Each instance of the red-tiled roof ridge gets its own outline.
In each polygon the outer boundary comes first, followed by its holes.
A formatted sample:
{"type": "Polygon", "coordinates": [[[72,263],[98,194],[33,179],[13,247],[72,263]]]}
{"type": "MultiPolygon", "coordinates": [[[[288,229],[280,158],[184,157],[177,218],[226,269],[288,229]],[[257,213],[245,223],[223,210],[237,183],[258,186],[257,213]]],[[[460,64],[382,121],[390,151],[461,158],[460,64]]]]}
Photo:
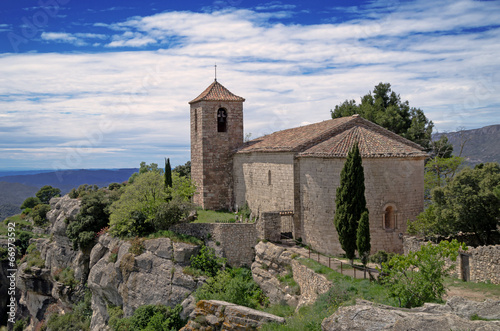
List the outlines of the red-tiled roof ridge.
{"type": "Polygon", "coordinates": [[[188,103],[191,104],[201,101],[237,101],[242,102],[246,100],[241,97],[236,95],[231,92],[216,80],[209,86],[196,98],[188,103]]]}
{"type": "MultiPolygon", "coordinates": [[[[238,153],[262,152],[294,152],[301,156],[312,156],[316,155],[333,156],[346,156],[344,152],[345,148],[341,145],[335,147],[336,151],[324,152],[333,146],[326,146],[335,142],[352,145],[352,139],[361,140],[371,131],[370,144],[376,144],[379,148],[370,148],[374,157],[391,156],[423,156],[427,155],[421,146],[398,135],[357,115],[339,118],[290,129],[280,131],[252,140],[240,148],[238,153]],[[346,134],[351,134],[350,138],[344,142],[339,140],[346,134]],[[380,143],[376,142],[380,139],[380,143]],[[358,127],[365,130],[358,129],[358,127]]],[[[370,146],[367,142],[365,146],[370,146]]],[[[369,156],[366,152],[364,156],[369,156]]]]}

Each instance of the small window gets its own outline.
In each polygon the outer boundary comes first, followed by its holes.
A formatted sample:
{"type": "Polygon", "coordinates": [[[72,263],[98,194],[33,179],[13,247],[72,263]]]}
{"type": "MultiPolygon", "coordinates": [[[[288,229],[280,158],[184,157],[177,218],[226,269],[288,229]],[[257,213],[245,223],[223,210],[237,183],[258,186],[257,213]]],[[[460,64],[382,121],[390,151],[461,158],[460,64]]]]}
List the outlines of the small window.
{"type": "Polygon", "coordinates": [[[217,122],[218,132],[227,132],[227,113],[225,109],[223,108],[219,108],[217,112],[217,122]]]}
{"type": "Polygon", "coordinates": [[[194,131],[197,132],[198,130],[198,118],[197,109],[195,109],[194,112],[194,131]]]}
{"type": "Polygon", "coordinates": [[[268,185],[271,185],[272,183],[271,174],[271,170],[269,170],[268,173],[268,185]]]}
{"type": "Polygon", "coordinates": [[[393,230],[397,228],[397,216],[396,211],[394,206],[390,205],[389,205],[384,209],[383,218],[383,228],[387,230],[393,230]]]}

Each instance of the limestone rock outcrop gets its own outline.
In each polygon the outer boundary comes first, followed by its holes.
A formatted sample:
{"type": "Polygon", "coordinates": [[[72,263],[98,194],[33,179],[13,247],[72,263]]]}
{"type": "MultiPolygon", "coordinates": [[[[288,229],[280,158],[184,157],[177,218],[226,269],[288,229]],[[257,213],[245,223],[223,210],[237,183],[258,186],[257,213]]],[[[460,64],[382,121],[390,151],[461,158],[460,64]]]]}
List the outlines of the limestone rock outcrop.
{"type": "Polygon", "coordinates": [[[322,331],[356,330],[391,330],[395,331],[412,330],[432,330],[436,331],[461,330],[476,330],[487,331],[500,330],[500,321],[485,321],[481,320],[471,321],[470,317],[475,314],[482,318],[495,319],[500,319],[500,301],[494,301],[490,300],[480,303],[457,297],[449,299],[445,305],[433,304],[426,304],[422,307],[410,309],[398,308],[376,304],[368,301],[358,300],[356,306],[341,307],[332,315],[322,322],[322,331]]]}
{"type": "Polygon", "coordinates": [[[183,331],[200,331],[207,330],[219,331],[234,330],[255,330],[264,324],[272,322],[281,324],[285,322],[285,319],[271,314],[246,307],[222,301],[214,300],[202,300],[197,303],[196,308],[190,315],[190,319],[187,325],[180,330],[183,331]]]}
{"type": "Polygon", "coordinates": [[[269,298],[271,303],[285,303],[298,309],[303,306],[314,303],[319,295],[328,291],[332,285],[324,276],[316,273],[293,259],[294,253],[285,248],[271,243],[260,242],[255,248],[256,254],[255,261],[252,265],[252,272],[253,278],[269,298]],[[288,275],[292,275],[294,280],[299,286],[294,288],[279,280],[288,275]]]}
{"type": "Polygon", "coordinates": [[[98,242],[92,250],[90,257],[90,272],[88,280],[88,286],[92,292],[92,305],[93,313],[91,325],[91,330],[104,330],[109,316],[107,310],[108,305],[123,306],[124,316],[130,316],[139,306],[147,304],[161,304],[171,306],[182,303],[198,286],[204,282],[204,278],[197,279],[183,273],[183,266],[189,262],[190,257],[198,252],[199,247],[191,244],[176,243],[167,238],[150,239],[143,242],[143,253],[136,255],[129,252],[131,243],[114,238],[106,234],[100,237],[98,242]]]}

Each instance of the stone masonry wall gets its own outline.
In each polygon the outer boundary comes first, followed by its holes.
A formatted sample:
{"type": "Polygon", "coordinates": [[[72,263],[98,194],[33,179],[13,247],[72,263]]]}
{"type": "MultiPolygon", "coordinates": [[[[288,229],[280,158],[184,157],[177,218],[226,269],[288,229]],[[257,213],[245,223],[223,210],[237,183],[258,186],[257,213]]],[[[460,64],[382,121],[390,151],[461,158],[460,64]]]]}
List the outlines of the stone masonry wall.
{"type": "MultiPolygon", "coordinates": [[[[424,177],[424,159],[406,158],[364,158],[363,162],[365,181],[365,195],[370,216],[370,226],[372,253],[381,250],[402,253],[403,249],[402,241],[399,237],[400,233],[405,233],[407,219],[414,220],[423,209],[424,177]],[[386,229],[383,224],[385,209],[388,205],[394,206],[395,214],[395,223],[393,228],[386,229]]],[[[300,196],[300,211],[302,222],[300,232],[305,243],[309,244],[318,251],[329,254],[343,254],[333,222],[335,210],[335,200],[336,190],[340,182],[340,175],[345,159],[337,158],[299,158],[300,196]]]]}
{"type": "Polygon", "coordinates": [[[257,234],[259,239],[264,239],[276,242],[281,239],[281,215],[277,212],[262,212],[260,216],[255,225],[257,234]]]}
{"type": "Polygon", "coordinates": [[[210,240],[220,244],[215,248],[221,252],[223,257],[227,258],[228,264],[235,267],[244,266],[242,265],[251,266],[255,255],[254,248],[257,242],[257,236],[255,224],[225,223],[185,223],[173,226],[172,231],[187,235],[191,235],[205,240],[210,234],[210,240]]]}
{"type": "Polygon", "coordinates": [[[262,212],[273,211],[293,210],[294,202],[294,158],[292,153],[243,153],[241,154],[235,154],[233,159],[234,187],[235,201],[240,207],[247,201],[251,210],[257,215],[262,212]]]}
{"type": "Polygon", "coordinates": [[[215,101],[202,101],[191,105],[190,115],[191,121],[191,152],[192,178],[197,188],[197,192],[194,197],[194,202],[203,208],[216,210],[232,208],[233,186],[232,167],[232,156],[235,150],[243,144],[243,102],[215,101]],[[227,132],[217,132],[217,111],[220,107],[227,110],[227,132]]]}
{"type": "MultiPolygon", "coordinates": [[[[469,260],[470,280],[474,282],[486,282],[488,281],[494,284],[500,284],[500,245],[493,245],[489,246],[485,246],[473,247],[467,246],[467,251],[461,253],[469,255],[469,260]]],[[[404,237],[404,253],[407,254],[411,251],[416,251],[423,245],[428,243],[415,237],[404,237]]],[[[447,261],[447,266],[453,264],[456,266],[453,275],[458,277],[459,279],[463,279],[462,274],[462,270],[461,257],[459,256],[455,262],[447,261]]]]}

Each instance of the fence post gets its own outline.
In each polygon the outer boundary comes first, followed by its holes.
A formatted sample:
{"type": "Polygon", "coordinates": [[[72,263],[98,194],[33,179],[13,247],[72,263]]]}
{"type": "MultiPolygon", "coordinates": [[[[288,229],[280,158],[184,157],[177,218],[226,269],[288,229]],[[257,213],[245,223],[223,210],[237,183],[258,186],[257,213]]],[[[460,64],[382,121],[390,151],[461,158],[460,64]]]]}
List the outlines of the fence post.
{"type": "Polygon", "coordinates": [[[331,268],[330,263],[330,257],[328,257],[328,267],[331,268]]]}
{"type": "Polygon", "coordinates": [[[354,280],[356,277],[356,269],[353,264],[354,274],[354,280]]]}
{"type": "Polygon", "coordinates": [[[340,262],[341,269],[341,273],[343,276],[343,266],[342,262],[340,262]]]}
{"type": "Polygon", "coordinates": [[[309,259],[311,256],[311,248],[309,247],[308,246],[309,250],[309,259]]]}
{"type": "Polygon", "coordinates": [[[366,279],[366,266],[364,266],[364,279],[366,279]]]}
{"type": "Polygon", "coordinates": [[[317,255],[318,253],[318,264],[320,261],[320,254],[318,251],[317,255]]]}

